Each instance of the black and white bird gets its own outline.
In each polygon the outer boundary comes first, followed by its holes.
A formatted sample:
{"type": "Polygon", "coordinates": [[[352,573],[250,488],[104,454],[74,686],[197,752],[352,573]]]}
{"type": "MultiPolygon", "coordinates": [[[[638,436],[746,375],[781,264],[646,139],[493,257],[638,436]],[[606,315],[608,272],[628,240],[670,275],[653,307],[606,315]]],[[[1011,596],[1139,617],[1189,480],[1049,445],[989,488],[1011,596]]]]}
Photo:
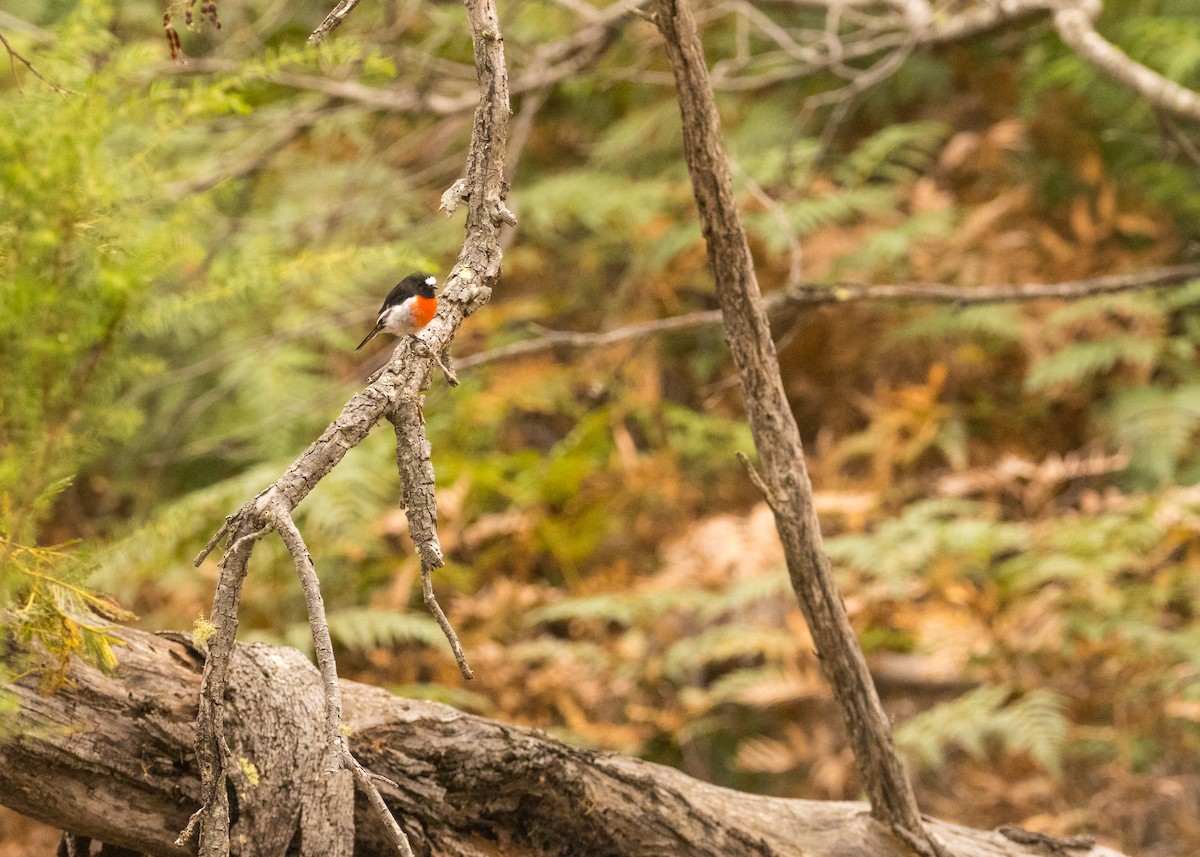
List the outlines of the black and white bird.
{"type": "Polygon", "coordinates": [[[427,325],[435,315],[437,307],[436,287],[438,282],[433,275],[421,272],[414,272],[406,277],[393,288],[384,301],[374,327],[357,347],[356,351],[361,349],[379,333],[386,332],[398,337],[415,333],[427,325]]]}

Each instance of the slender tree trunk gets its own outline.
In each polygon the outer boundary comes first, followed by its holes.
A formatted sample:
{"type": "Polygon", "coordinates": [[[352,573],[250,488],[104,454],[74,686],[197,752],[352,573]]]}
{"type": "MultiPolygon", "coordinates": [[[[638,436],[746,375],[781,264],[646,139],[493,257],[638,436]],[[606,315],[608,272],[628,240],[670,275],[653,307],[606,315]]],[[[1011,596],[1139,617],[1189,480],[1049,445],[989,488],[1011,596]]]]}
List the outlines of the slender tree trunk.
{"type": "Polygon", "coordinates": [[[924,832],[914,794],[895,749],[890,727],[838,591],[823,546],[798,428],[785,393],[776,353],[739,210],[735,202],[719,118],[698,31],[687,0],[657,0],[656,18],[674,74],[682,121],[684,148],[721,309],[725,334],[740,383],[746,413],[762,467],[764,495],[773,510],[791,581],[809,626],[825,676],[831,684],[844,718],[860,775],[872,808],[872,814],[918,851],[937,851],[924,832]]]}

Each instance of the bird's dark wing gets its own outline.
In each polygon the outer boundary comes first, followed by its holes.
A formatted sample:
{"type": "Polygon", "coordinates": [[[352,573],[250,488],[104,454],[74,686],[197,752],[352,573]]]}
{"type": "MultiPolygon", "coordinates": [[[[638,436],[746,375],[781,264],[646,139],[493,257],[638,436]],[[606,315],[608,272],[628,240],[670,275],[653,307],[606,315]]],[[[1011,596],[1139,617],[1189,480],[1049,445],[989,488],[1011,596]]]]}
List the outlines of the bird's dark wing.
{"type": "Polygon", "coordinates": [[[407,298],[411,297],[416,293],[413,285],[410,281],[413,277],[407,277],[392,288],[386,298],[380,310],[381,315],[388,307],[399,305],[404,302],[407,298]]]}

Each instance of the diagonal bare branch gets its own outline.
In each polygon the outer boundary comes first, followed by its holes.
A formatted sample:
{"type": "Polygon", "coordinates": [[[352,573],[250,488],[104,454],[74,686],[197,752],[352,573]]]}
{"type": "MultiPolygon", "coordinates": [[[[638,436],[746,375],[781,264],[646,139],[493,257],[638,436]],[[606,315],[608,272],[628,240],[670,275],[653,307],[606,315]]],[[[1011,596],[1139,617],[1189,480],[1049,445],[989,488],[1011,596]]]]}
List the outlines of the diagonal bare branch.
{"type": "Polygon", "coordinates": [[[0,31],[0,42],[7,52],[12,70],[13,76],[19,90],[20,88],[20,80],[17,74],[16,67],[17,62],[23,64],[32,75],[57,93],[62,94],[71,94],[72,91],[48,80],[40,73],[28,59],[14,49],[4,34],[0,31]]]}
{"type": "Polygon", "coordinates": [[[945,849],[923,823],[915,796],[892,740],[891,728],[849,620],[826,555],[797,424],[787,398],[741,215],[736,202],[713,89],[695,19],[686,0],[658,0],[656,19],[676,83],[676,93],[682,121],[683,146],[719,299],[726,338],[738,376],[747,418],[762,467],[760,483],[772,507],[791,582],[810,631],[824,675],[833,689],[873,816],[921,857],[943,857],[945,849]]]}
{"type": "Polygon", "coordinates": [[[334,30],[342,24],[345,19],[354,9],[361,0],[341,0],[330,12],[322,22],[310,35],[307,40],[310,45],[319,45],[334,30]]]}
{"type": "MultiPolygon", "coordinates": [[[[211,618],[216,631],[209,642],[197,723],[197,752],[202,778],[202,805],[179,838],[185,844],[199,826],[201,857],[227,857],[230,847],[230,808],[225,785],[232,768],[223,730],[222,709],[236,633],[240,591],[254,543],[273,528],[278,528],[293,557],[305,589],[326,691],[327,736],[334,763],[347,767],[378,812],[387,810],[369,774],[345,751],[345,736],[341,734],[336,673],[315,572],[290,513],[308,494],[379,421],[416,402],[465,318],[487,302],[500,275],[502,256],[500,229],[516,220],[505,205],[506,186],[503,180],[509,113],[509,94],[503,47],[494,0],[466,0],[473,41],[479,93],[464,177],[442,199],[448,211],[465,204],[467,211],[464,244],[445,287],[436,318],[419,334],[402,340],[377,379],[349,401],[340,414],[279,479],[231,515],[195,561],[199,564],[224,536],[230,544],[223,557],[211,618]]],[[[436,523],[431,466],[428,492],[405,491],[410,516],[436,523]]],[[[411,854],[403,833],[392,818],[388,827],[391,841],[401,854],[411,854]]],[[[410,438],[429,459],[422,427],[418,438],[410,438]]],[[[461,646],[455,646],[455,657],[461,661],[461,646]]]]}

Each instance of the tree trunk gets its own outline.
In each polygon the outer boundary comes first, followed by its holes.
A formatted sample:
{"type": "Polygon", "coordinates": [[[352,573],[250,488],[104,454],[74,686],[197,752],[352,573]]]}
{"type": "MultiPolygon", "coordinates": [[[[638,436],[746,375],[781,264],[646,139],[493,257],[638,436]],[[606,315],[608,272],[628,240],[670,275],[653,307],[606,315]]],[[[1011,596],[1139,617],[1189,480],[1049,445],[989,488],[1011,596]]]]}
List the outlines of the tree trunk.
{"type": "Polygon", "coordinates": [[[874,816],[921,854],[939,855],[938,843],[927,838],[916,800],[893,743],[890,726],[844,606],[825,553],[797,423],[785,393],[776,352],[739,209],[736,204],[714,96],[696,23],[687,0],[657,0],[655,16],[674,75],[682,123],[683,145],[718,296],[726,338],[739,380],[746,414],[763,471],[759,485],[773,511],[791,583],[811,633],[819,661],[841,711],[860,776],[874,816]]]}
{"type": "MultiPolygon", "coordinates": [[[[443,705],[402,699],[366,685],[343,681],[345,716],[353,751],[372,772],[394,781],[379,788],[411,839],[415,853],[475,857],[490,855],[673,855],[770,855],[803,857],[900,857],[905,851],[868,813],[866,804],[788,800],[747,795],[699,782],[673,769],[612,754],[571,748],[537,731],[467,715],[443,705]]],[[[198,801],[200,786],[193,746],[194,722],[203,658],[182,635],[158,635],[124,629],[120,668],[112,677],[79,665],[67,686],[52,696],[39,696],[33,677],[10,687],[22,701],[15,734],[0,744],[0,803],[39,820],[82,836],[152,855],[179,855],[173,843],[198,801]]],[[[351,815],[345,773],[323,778],[323,697],[318,671],[295,650],[252,644],[236,648],[227,700],[230,745],[241,771],[232,774],[233,849],[239,854],[269,855],[338,853],[352,835],[355,855],[390,855],[392,847],[376,817],[361,798],[351,815]]],[[[960,857],[1031,857],[1044,852],[997,834],[934,822],[938,837],[960,857]]],[[[1095,846],[1071,851],[1077,857],[1113,857],[1117,852],[1095,846]]]]}

